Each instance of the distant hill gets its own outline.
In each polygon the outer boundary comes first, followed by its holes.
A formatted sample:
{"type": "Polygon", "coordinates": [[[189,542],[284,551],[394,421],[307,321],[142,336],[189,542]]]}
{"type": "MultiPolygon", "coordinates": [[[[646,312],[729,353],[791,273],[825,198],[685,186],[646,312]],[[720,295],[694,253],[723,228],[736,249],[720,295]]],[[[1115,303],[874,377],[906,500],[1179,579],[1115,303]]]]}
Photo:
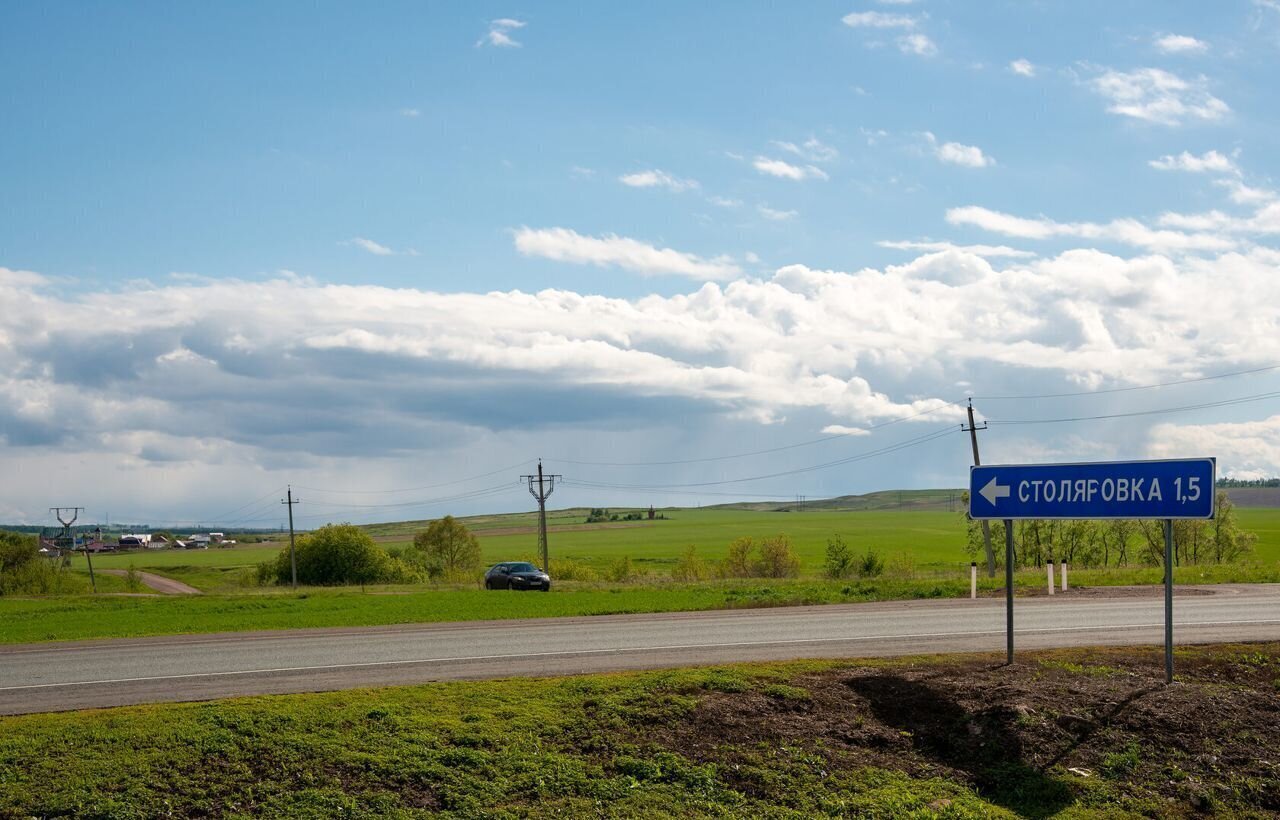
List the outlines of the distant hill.
{"type": "Polygon", "coordinates": [[[961,496],[963,489],[929,489],[925,490],[897,490],[879,491],[861,495],[847,495],[824,499],[807,499],[803,501],[765,502],[739,502],[716,505],[711,509],[732,509],[785,512],[807,510],[850,511],[900,510],[907,511],[960,511],[962,507],[961,496]]]}
{"type": "MultiPolygon", "coordinates": [[[[962,488],[949,489],[890,490],[820,499],[777,501],[747,501],[705,506],[700,509],[735,510],[762,512],[841,511],[963,511],[962,488]]],[[[536,511],[510,513],[458,516],[469,528],[479,533],[509,532],[531,530],[537,526],[536,511]]],[[[1280,487],[1238,487],[1225,489],[1233,503],[1242,508],[1280,508],[1280,487]]],[[[395,540],[408,538],[426,528],[431,519],[361,525],[363,529],[378,539],[395,540]]],[[[587,528],[584,522],[590,510],[586,507],[548,510],[548,527],[558,530],[587,528]]],[[[42,527],[0,524],[0,529],[38,533],[42,527]]],[[[610,513],[646,511],[646,507],[608,506],[610,513]]],[[[677,516],[683,507],[658,507],[657,513],[677,516]]],[[[240,534],[264,531],[213,527],[217,531],[240,534]]],[[[277,538],[283,537],[277,532],[271,532],[277,538]]]]}

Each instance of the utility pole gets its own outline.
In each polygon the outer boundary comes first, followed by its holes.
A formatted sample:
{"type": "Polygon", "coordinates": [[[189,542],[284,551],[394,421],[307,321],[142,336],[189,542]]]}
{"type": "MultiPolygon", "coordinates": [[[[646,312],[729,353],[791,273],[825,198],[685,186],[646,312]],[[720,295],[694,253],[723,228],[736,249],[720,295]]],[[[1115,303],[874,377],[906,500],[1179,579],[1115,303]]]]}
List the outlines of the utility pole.
{"type": "MultiPolygon", "coordinates": [[[[983,427],[979,428],[975,426],[974,412],[971,398],[968,403],[968,427],[961,428],[970,433],[974,466],[981,466],[976,432],[980,430],[986,430],[988,426],[985,421],[983,427]]],[[[984,540],[985,555],[987,564],[988,577],[994,577],[995,571],[995,562],[991,539],[990,529],[988,521],[984,519],[981,524],[984,540]]]]}
{"type": "MultiPolygon", "coordinates": [[[[63,527],[63,538],[68,541],[73,552],[75,547],[74,536],[71,528],[78,518],[78,514],[85,508],[75,507],[68,508],[56,507],[50,509],[63,527]],[[70,515],[70,521],[63,518],[64,512],[70,515]]],[[[90,553],[87,543],[84,550],[90,576],[92,592],[96,593],[96,579],[93,571],[90,553]]]]}
{"type": "Polygon", "coordinates": [[[287,500],[282,500],[281,503],[287,505],[288,511],[290,542],[290,556],[292,589],[296,590],[297,586],[297,572],[295,550],[295,537],[293,517],[293,505],[300,503],[300,499],[293,499],[291,491],[291,485],[287,489],[287,500]]]}
{"type": "Polygon", "coordinates": [[[546,516],[546,500],[554,490],[556,480],[564,477],[560,475],[544,475],[540,458],[538,464],[538,470],[536,475],[524,475],[520,477],[527,481],[530,493],[539,503],[539,547],[543,572],[550,573],[546,516]]]}

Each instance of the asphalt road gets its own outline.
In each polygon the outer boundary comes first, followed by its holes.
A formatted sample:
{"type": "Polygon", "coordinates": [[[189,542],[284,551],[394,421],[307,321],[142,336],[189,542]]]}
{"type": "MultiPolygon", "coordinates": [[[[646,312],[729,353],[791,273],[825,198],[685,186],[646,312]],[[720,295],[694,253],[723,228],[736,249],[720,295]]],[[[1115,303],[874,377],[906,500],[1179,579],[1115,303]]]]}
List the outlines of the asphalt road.
{"type": "MultiPolygon", "coordinates": [[[[1004,607],[1001,599],[900,602],[790,608],[240,633],[0,646],[0,715],[259,694],[317,691],[447,680],[550,675],[810,657],[863,657],[941,652],[1004,651],[1004,607]]],[[[1022,649],[1086,645],[1160,645],[1163,640],[1163,601],[1152,588],[1139,597],[1058,596],[1017,601],[1015,638],[1022,649]]],[[[1175,599],[1175,640],[1179,643],[1280,639],[1280,585],[1224,586],[1181,589],[1175,599]]]]}

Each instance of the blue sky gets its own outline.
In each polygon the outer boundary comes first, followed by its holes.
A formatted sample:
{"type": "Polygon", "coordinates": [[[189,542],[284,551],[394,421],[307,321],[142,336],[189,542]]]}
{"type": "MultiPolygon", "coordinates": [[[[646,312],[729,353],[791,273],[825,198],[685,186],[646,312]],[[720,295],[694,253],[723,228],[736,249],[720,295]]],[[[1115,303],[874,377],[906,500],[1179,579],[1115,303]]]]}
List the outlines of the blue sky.
{"type": "MultiPolygon", "coordinates": [[[[391,509],[356,506],[359,493],[408,502],[490,487],[485,481],[385,497],[369,491],[437,484],[418,475],[473,476],[541,456],[583,482],[644,485],[645,491],[565,486],[565,504],[722,501],[693,485],[805,468],[953,425],[957,398],[1141,386],[1280,364],[1275,338],[1280,110],[1275,104],[1280,7],[1271,0],[1216,4],[866,2],[595,6],[556,4],[6,4],[0,12],[0,179],[0,296],[6,303],[0,334],[0,451],[24,472],[0,505],[0,518],[36,520],[55,502],[181,522],[216,514],[291,481],[333,490],[314,516],[387,517],[391,509]],[[831,442],[725,461],[653,466],[569,465],[573,461],[690,461],[810,441],[844,431],[831,442]]],[[[987,435],[994,452],[1011,458],[1214,454],[1239,475],[1280,473],[1280,423],[1274,398],[1173,414],[987,435]]],[[[958,438],[875,459],[725,486],[714,492],[815,495],[963,483],[966,452],[958,438]]],[[[979,407],[982,415],[1110,414],[1266,393],[1279,379],[1269,372],[1176,387],[979,407]]],[[[411,515],[526,506],[519,492],[412,507],[411,515]]]]}

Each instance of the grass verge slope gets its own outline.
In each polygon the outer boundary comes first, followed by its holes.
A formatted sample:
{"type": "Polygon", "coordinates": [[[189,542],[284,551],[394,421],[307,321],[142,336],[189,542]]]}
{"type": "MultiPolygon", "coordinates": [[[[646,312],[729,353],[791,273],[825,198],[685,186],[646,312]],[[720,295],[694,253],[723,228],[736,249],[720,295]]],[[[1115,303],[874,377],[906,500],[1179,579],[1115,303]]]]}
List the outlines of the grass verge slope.
{"type": "Polygon", "coordinates": [[[416,817],[439,811],[447,816],[776,817],[1176,817],[1208,812],[1259,818],[1280,812],[1280,698],[1280,643],[1179,649],[1180,686],[1161,686],[1159,652],[1142,649],[1065,650],[1026,654],[1015,667],[1000,667],[992,657],[789,663],[540,680],[492,681],[0,718],[0,816],[92,815],[106,817],[416,817]]]}

